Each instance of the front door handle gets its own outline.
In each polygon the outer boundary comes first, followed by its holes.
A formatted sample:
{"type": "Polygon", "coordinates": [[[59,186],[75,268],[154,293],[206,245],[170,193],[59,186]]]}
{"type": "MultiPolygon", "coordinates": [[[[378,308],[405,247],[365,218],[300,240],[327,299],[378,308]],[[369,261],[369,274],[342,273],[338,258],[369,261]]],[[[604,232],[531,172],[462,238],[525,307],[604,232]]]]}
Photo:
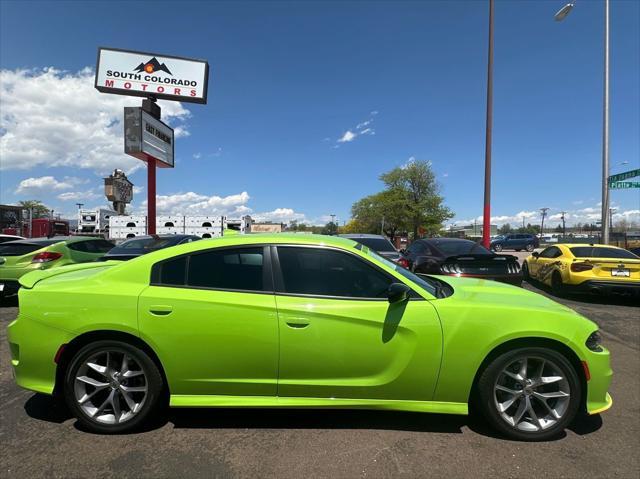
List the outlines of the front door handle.
{"type": "Polygon", "coordinates": [[[299,329],[306,328],[310,323],[309,319],[303,317],[299,317],[291,316],[287,318],[286,317],[285,321],[288,326],[295,329],[299,329]]]}
{"type": "Polygon", "coordinates": [[[173,309],[172,306],[168,305],[152,305],[149,307],[149,311],[152,315],[159,316],[165,316],[170,315],[173,309]]]}

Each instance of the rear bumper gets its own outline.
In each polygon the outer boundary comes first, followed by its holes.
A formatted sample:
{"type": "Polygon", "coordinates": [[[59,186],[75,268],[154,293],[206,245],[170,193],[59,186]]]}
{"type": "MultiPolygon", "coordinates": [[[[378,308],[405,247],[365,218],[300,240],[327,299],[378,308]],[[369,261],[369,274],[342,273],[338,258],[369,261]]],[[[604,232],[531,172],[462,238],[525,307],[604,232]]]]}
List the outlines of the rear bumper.
{"type": "Polygon", "coordinates": [[[610,295],[616,295],[631,296],[640,298],[640,282],[601,280],[588,280],[576,285],[568,284],[565,286],[568,292],[585,293],[590,293],[610,295]]]}

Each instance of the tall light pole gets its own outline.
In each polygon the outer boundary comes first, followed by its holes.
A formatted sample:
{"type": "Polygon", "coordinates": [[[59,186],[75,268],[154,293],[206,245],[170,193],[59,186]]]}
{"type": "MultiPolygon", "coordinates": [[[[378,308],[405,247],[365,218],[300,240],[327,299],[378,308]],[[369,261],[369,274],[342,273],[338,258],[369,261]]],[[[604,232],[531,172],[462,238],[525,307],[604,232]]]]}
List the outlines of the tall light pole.
{"type": "MultiPolygon", "coordinates": [[[[609,201],[609,187],[608,183],[609,169],[609,22],[609,0],[604,0],[604,81],[603,104],[603,121],[602,144],[602,190],[601,213],[601,242],[608,245],[609,239],[610,222],[609,201]]],[[[575,6],[575,2],[571,2],[562,7],[555,15],[555,20],[560,21],[564,20],[575,6]]]]}
{"type": "Polygon", "coordinates": [[[493,32],[494,20],[494,0],[489,0],[489,26],[488,49],[487,82],[486,128],[485,153],[484,203],[483,215],[482,242],[487,249],[490,247],[490,239],[491,227],[490,223],[491,211],[490,203],[491,199],[491,161],[492,139],[492,113],[493,107],[492,103],[493,91],[493,50],[494,36],[493,32]]]}
{"type": "Polygon", "coordinates": [[[544,234],[544,221],[547,211],[551,208],[546,207],[544,208],[540,208],[541,214],[541,232],[540,230],[541,239],[544,234]]]}

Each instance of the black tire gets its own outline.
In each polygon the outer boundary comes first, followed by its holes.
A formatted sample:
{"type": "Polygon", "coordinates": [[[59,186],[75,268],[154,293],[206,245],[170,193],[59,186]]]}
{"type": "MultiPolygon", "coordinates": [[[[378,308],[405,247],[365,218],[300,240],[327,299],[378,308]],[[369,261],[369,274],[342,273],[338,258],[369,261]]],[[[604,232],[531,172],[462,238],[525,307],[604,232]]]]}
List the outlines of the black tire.
{"type": "Polygon", "coordinates": [[[551,282],[551,289],[553,294],[559,297],[566,295],[566,290],[562,280],[561,274],[557,271],[554,271],[552,275],[551,282]]]}
{"type": "Polygon", "coordinates": [[[532,252],[535,248],[533,244],[527,244],[526,247],[526,251],[528,252],[532,252]]]}
{"type": "Polygon", "coordinates": [[[524,261],[522,267],[522,268],[523,279],[530,282],[531,278],[529,271],[528,265],[526,261],[524,261]]]}
{"type": "Polygon", "coordinates": [[[501,252],[503,250],[503,246],[500,244],[495,244],[492,249],[497,252],[501,252]]]}
{"type": "MultiPolygon", "coordinates": [[[[481,374],[477,384],[478,409],[493,428],[512,439],[524,441],[543,441],[551,439],[563,433],[567,426],[571,424],[579,410],[582,399],[582,386],[577,372],[568,359],[562,354],[554,349],[542,347],[532,347],[515,349],[502,354],[490,362],[481,374]],[[562,416],[553,424],[544,429],[536,431],[526,431],[515,427],[502,417],[502,412],[498,410],[498,405],[494,390],[503,370],[522,357],[542,359],[551,363],[560,370],[570,391],[562,416]]],[[[532,399],[532,404],[538,402],[532,399]]]]}
{"type": "MultiPolygon", "coordinates": [[[[70,410],[84,427],[91,432],[113,434],[129,432],[137,429],[154,415],[162,403],[163,378],[158,368],[151,358],[143,351],[136,347],[124,342],[112,340],[103,340],[91,343],[80,349],[74,356],[65,372],[64,389],[64,398],[70,410]],[[74,388],[78,371],[91,357],[106,353],[108,351],[113,355],[122,354],[127,354],[140,369],[143,373],[142,378],[146,387],[146,393],[140,407],[131,418],[117,424],[107,424],[92,418],[80,407],[79,402],[76,398],[74,388]]],[[[114,388],[110,386],[104,389],[106,395],[114,388]]],[[[116,399],[120,405],[124,404],[124,399],[116,399]]]]}

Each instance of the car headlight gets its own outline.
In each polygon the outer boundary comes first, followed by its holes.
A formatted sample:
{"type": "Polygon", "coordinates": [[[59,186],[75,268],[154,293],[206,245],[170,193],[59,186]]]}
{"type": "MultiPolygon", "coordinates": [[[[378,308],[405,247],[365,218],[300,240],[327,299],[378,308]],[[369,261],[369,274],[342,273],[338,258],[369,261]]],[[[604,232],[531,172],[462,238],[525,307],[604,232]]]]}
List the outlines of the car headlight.
{"type": "Polygon", "coordinates": [[[601,335],[599,331],[594,331],[587,339],[585,343],[586,347],[590,350],[596,352],[600,352],[604,349],[600,345],[602,339],[601,335]]]}

